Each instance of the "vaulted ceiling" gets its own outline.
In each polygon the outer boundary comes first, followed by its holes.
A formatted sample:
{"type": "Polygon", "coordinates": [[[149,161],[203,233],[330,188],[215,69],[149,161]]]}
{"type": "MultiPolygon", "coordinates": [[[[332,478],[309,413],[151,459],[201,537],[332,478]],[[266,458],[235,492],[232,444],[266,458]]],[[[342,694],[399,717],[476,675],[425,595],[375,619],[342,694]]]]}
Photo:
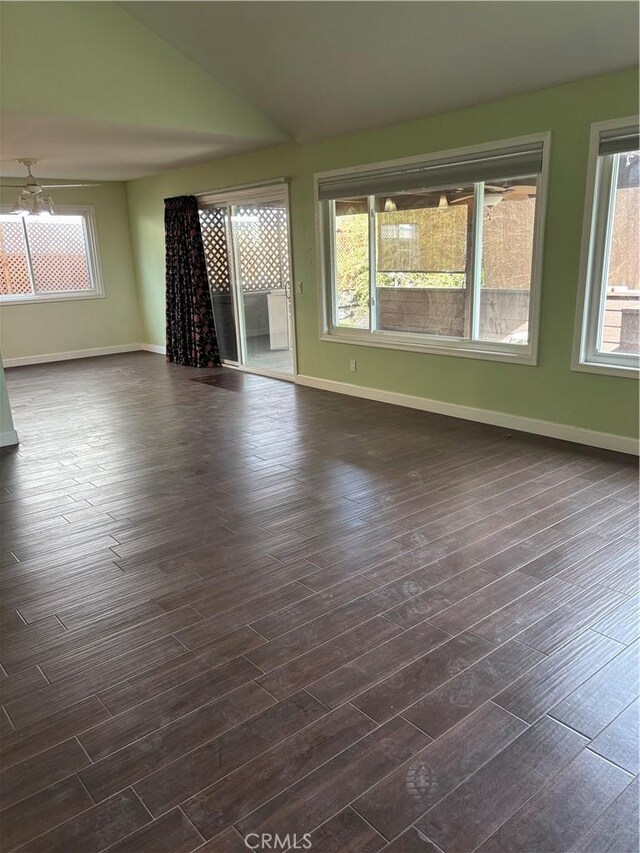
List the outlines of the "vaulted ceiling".
{"type": "Polygon", "coordinates": [[[628,68],[638,61],[638,4],[634,2],[476,2],[398,2],[123,2],[121,6],[302,143],[393,124],[586,77],[628,68]]]}
{"type": "Polygon", "coordinates": [[[384,126],[577,79],[632,67],[638,63],[638,5],[634,2],[539,0],[532,2],[425,2],[381,1],[341,2],[81,2],[1,3],[2,30],[1,123],[2,175],[20,174],[13,157],[35,157],[43,161],[37,173],[51,177],[125,179],[288,141],[307,142],[384,126]]]}

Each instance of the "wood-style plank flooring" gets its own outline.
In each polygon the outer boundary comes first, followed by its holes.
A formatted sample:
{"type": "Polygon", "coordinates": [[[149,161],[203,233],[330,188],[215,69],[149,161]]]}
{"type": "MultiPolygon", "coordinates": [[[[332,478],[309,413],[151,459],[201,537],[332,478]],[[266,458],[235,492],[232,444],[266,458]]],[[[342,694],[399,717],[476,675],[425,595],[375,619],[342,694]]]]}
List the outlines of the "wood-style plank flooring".
{"type": "Polygon", "coordinates": [[[199,371],[168,365],[161,356],[136,353],[9,370],[8,381],[21,446],[2,454],[2,671],[0,824],[3,850],[36,853],[227,853],[272,847],[274,834],[300,846],[309,832],[312,852],[455,853],[638,853],[638,565],[636,465],[628,458],[458,420],[330,394],[228,370],[199,371]]]}

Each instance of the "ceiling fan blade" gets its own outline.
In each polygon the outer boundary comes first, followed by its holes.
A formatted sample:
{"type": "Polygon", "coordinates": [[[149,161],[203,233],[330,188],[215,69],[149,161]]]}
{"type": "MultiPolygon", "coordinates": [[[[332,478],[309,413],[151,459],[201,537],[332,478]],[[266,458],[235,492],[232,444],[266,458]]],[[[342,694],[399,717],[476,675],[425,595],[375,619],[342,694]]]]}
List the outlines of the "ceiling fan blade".
{"type": "Polygon", "coordinates": [[[527,200],[532,198],[536,198],[535,192],[513,191],[515,192],[510,192],[503,196],[503,199],[509,201],[523,200],[527,200]]]}
{"type": "Polygon", "coordinates": [[[41,184],[39,185],[43,188],[59,189],[66,188],[73,188],[92,187],[96,187],[101,185],[97,183],[75,183],[73,184],[55,184],[51,185],[41,184]]]}
{"type": "Polygon", "coordinates": [[[465,197],[455,199],[449,202],[449,204],[453,204],[462,203],[474,198],[474,196],[470,195],[466,196],[463,196],[465,197]]]}
{"type": "Polygon", "coordinates": [[[24,185],[23,184],[19,185],[3,184],[5,183],[1,184],[0,185],[1,188],[14,188],[23,189],[24,185]]]}

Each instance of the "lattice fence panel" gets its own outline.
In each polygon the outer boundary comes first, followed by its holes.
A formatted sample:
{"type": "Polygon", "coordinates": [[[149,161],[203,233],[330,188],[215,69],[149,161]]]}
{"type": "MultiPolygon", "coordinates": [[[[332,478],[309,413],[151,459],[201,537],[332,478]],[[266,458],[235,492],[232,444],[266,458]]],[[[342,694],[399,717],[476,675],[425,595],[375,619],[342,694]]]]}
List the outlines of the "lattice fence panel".
{"type": "Polygon", "coordinates": [[[58,292],[87,290],[91,288],[83,224],[81,217],[53,217],[49,219],[40,219],[28,220],[26,224],[36,292],[58,292]]]}
{"type": "Polygon", "coordinates": [[[280,207],[238,206],[234,209],[233,226],[236,245],[236,261],[243,291],[251,292],[284,288],[289,280],[289,262],[286,208],[280,207]]]}
{"type": "Polygon", "coordinates": [[[218,294],[231,293],[229,261],[226,234],[226,210],[219,208],[208,208],[199,210],[202,237],[208,277],[211,291],[218,294]]]}
{"type": "Polygon", "coordinates": [[[11,219],[7,217],[0,220],[0,295],[30,294],[32,291],[26,254],[26,247],[22,222],[18,217],[11,219]]]}

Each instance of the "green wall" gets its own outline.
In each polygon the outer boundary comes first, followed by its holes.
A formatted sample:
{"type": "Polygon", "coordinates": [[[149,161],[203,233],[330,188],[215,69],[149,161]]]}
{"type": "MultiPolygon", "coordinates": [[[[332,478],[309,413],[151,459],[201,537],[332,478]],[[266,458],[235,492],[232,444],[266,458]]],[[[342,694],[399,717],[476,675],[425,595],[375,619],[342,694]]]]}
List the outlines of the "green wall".
{"type": "Polygon", "coordinates": [[[288,137],[264,116],[128,14],[114,2],[14,2],[0,4],[0,88],[3,112],[66,116],[125,124],[280,140],[288,137]]]}
{"type": "MultiPolygon", "coordinates": [[[[98,247],[105,297],[93,299],[0,305],[0,335],[4,359],[9,359],[113,346],[140,342],[142,333],[133,265],[125,184],[118,182],[103,182],[100,186],[83,189],[52,190],[52,197],[58,205],[71,204],[94,206],[98,247]]],[[[0,187],[0,205],[12,205],[16,197],[16,190],[0,187]]]]}
{"type": "Polygon", "coordinates": [[[626,436],[636,433],[638,403],[637,384],[633,379],[575,372],[570,367],[586,179],[590,123],[637,113],[638,99],[637,72],[631,71],[582,81],[372,132],[303,146],[287,145],[127,183],[134,253],[145,342],[164,344],[164,297],[163,198],[286,176],[291,179],[291,215],[294,277],[304,283],[304,294],[296,296],[298,365],[301,374],[496,411],[626,436]],[[312,177],[314,172],[486,142],[548,130],[552,132],[550,175],[544,254],[539,365],[535,367],[448,356],[394,351],[320,341],[312,177]],[[349,372],[349,359],[358,359],[358,373],[349,372]]]}

